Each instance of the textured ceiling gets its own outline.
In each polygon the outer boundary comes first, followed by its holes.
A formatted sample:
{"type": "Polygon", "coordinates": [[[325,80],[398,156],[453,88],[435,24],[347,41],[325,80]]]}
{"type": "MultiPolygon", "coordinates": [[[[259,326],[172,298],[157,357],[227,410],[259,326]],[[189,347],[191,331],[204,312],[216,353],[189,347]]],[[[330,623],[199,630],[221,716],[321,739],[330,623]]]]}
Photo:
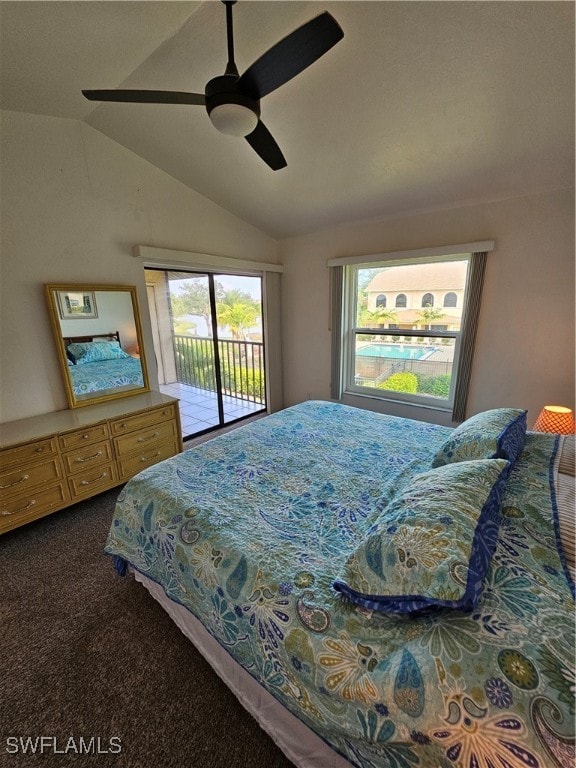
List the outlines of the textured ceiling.
{"type": "Polygon", "coordinates": [[[202,106],[99,104],[83,100],[80,89],[125,87],[202,91],[208,79],[223,72],[226,62],[225,14],[221,2],[10,2],[0,1],[0,102],[1,108],[81,119],[268,234],[279,238],[366,218],[381,218],[573,186],[574,180],[574,4],[566,2],[298,2],[240,0],[234,7],[236,61],[241,72],[283,36],[324,10],[329,10],[344,29],[344,39],[306,71],[262,100],[262,118],[284,152],[289,167],[273,173],[243,140],[222,135],[213,128],[202,106]]]}

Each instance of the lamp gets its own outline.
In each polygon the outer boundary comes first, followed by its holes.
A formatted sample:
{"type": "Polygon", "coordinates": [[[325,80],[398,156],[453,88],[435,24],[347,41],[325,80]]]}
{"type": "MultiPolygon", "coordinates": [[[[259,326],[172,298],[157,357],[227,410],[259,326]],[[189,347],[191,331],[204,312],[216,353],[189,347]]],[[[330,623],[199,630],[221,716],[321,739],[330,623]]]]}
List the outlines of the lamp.
{"type": "Polygon", "coordinates": [[[564,434],[573,434],[575,431],[575,421],[573,411],[569,408],[561,406],[545,406],[540,413],[534,425],[534,431],[564,434]]]}
{"type": "Polygon", "coordinates": [[[253,132],[257,125],[259,117],[253,110],[246,106],[236,103],[223,103],[211,109],[209,116],[212,123],[219,131],[225,134],[235,136],[246,136],[253,132]]]}

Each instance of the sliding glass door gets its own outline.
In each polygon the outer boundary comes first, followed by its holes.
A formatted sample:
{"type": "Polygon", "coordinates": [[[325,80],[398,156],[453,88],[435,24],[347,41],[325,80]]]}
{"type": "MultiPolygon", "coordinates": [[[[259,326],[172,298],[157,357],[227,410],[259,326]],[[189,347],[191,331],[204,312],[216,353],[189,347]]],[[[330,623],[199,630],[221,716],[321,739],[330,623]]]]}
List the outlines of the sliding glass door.
{"type": "Polygon", "coordinates": [[[179,398],[183,433],[185,437],[211,430],[266,410],[262,299],[262,277],[169,270],[146,269],[146,276],[154,341],[159,373],[161,391],[179,398]]]}

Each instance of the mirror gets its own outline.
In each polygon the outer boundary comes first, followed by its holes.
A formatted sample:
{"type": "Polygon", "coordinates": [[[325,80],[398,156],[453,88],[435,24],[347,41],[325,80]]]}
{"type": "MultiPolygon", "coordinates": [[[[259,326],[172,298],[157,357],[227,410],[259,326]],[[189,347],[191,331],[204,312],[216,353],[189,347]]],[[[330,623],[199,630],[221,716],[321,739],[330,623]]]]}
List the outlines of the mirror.
{"type": "Polygon", "coordinates": [[[135,286],[109,285],[95,285],[47,284],[45,288],[49,309],[69,406],[74,408],[149,391],[149,382],[144,353],[136,290],[135,286]]]}

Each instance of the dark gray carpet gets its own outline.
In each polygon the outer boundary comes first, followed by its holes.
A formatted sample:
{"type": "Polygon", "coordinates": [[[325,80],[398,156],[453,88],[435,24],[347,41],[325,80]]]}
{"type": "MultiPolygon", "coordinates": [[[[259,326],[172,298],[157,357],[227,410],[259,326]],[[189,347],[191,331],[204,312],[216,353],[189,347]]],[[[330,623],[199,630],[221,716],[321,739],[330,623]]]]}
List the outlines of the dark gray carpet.
{"type": "Polygon", "coordinates": [[[115,768],[288,768],[292,766],[148,593],[130,577],[120,579],[102,551],[119,488],[1,536],[0,541],[0,765],[14,768],[84,766],[115,768]],[[69,739],[100,737],[102,750],[108,747],[110,736],[120,737],[122,750],[120,754],[56,755],[49,750],[42,755],[6,754],[7,736],[57,736],[59,749],[69,739]]]}

